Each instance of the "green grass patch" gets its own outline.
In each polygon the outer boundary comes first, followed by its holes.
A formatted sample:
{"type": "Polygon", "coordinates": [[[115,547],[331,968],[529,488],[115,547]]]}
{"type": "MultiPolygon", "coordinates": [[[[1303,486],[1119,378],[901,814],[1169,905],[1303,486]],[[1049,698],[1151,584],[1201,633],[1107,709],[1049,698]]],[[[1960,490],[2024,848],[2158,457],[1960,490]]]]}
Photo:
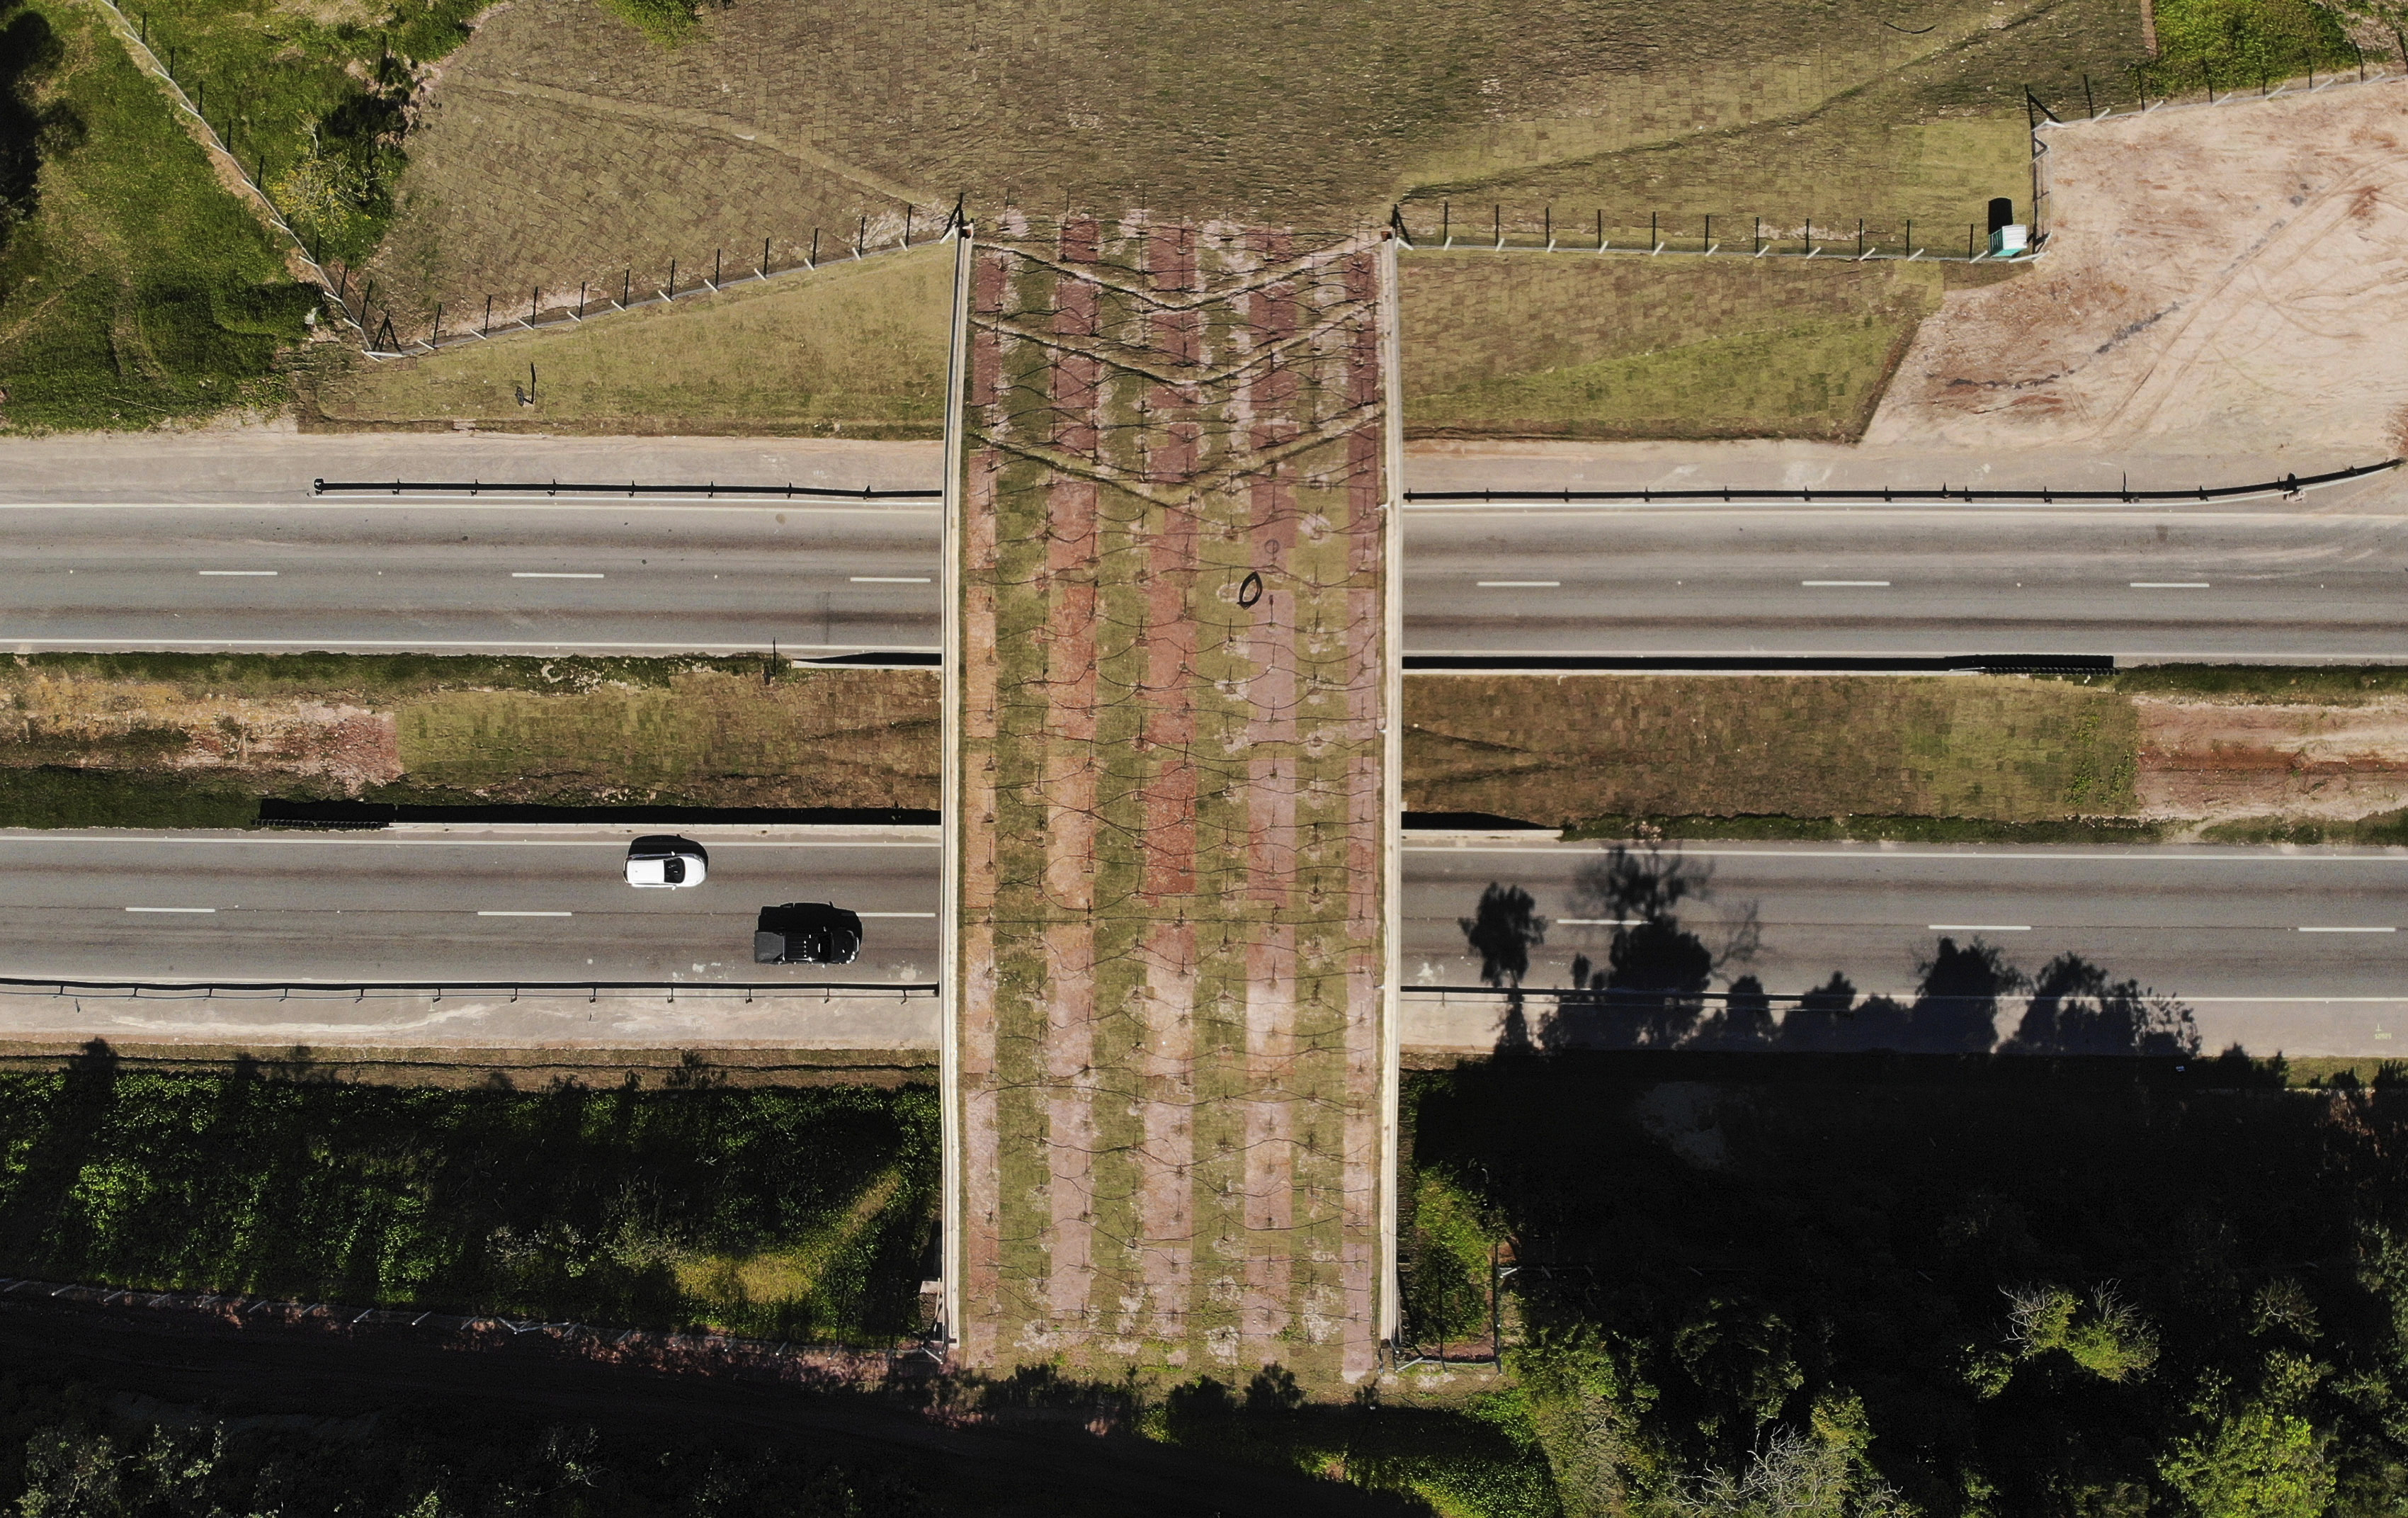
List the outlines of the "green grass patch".
{"type": "Polygon", "coordinates": [[[318,258],[353,265],[379,244],[393,212],[393,187],[405,164],[406,104],[428,67],[465,41],[481,0],[126,0],[125,11],[159,58],[318,258]]]}
{"type": "Polygon", "coordinates": [[[2312,845],[2408,846],[2408,809],[2397,809],[2355,819],[2293,819],[2278,817],[2249,817],[2211,824],[2202,830],[2201,839],[2209,842],[2243,844],[2272,843],[2312,845]]]}
{"type": "Polygon", "coordinates": [[[2282,81],[2311,69],[2329,75],[2355,66],[2358,59],[2337,10],[2311,0],[2154,0],[2154,21],[2160,56],[2148,71],[2157,90],[2179,92],[2194,87],[2204,90],[2212,79],[2216,90],[2230,91],[2266,80],[2282,81]]]}
{"type": "Polygon", "coordinates": [[[1939,816],[1846,816],[1828,818],[1776,815],[1643,817],[1611,815],[1580,820],[1563,829],[1566,839],[1687,839],[2032,844],[2152,843],[2162,840],[2168,830],[2164,824],[2117,818],[2085,818],[2028,822],[1939,816]]]}
{"type": "Polygon", "coordinates": [[[32,767],[0,766],[0,827],[42,828],[239,828],[252,826],[258,810],[256,792],[238,779],[197,778],[145,771],[117,771],[48,766],[32,767]]]}
{"type": "Polygon", "coordinates": [[[661,47],[674,49],[692,39],[696,31],[697,14],[692,0],[596,0],[603,9],[630,24],[661,47]]]}
{"type": "Polygon", "coordinates": [[[937,1106],[927,1087],[710,1088],[707,1077],[677,1090],[588,1090],[567,1083],[539,1094],[366,1086],[265,1078],[245,1069],[219,1075],[122,1071],[102,1048],[62,1074],[0,1073],[0,1269],[30,1277],[659,1326],[702,1324],[774,1339],[881,1340],[916,1328],[916,1293],[937,1189],[937,1106]],[[736,1276],[742,1290],[722,1289],[715,1263],[798,1258],[809,1267],[736,1276]]]}
{"type": "MultiPolygon", "coordinates": [[[[759,281],[541,332],[522,332],[402,361],[350,360],[346,372],[322,376],[313,385],[317,412],[333,422],[386,424],[473,419],[480,426],[614,434],[750,434],[932,438],[941,436],[943,379],[949,340],[952,254],[942,245],[759,281]],[[536,404],[522,405],[531,382],[536,404]]],[[[600,291],[592,305],[609,309],[600,291]]]]}
{"type": "Polygon", "coordinates": [[[1938,307],[1943,279],[1939,265],[1584,258],[1478,252],[1414,252],[1401,265],[1407,426],[1411,435],[1633,437],[1796,437],[1851,439],[1860,435],[1920,320],[1938,307]]]}
{"type": "MultiPolygon", "coordinates": [[[[15,666],[27,674],[170,684],[185,695],[345,699],[384,704],[446,691],[482,690],[577,694],[614,687],[666,689],[681,676],[710,671],[759,680],[767,660],[753,657],[565,657],[396,654],[370,655],[312,652],[260,654],[149,652],[101,653],[50,652],[15,655],[15,666]]],[[[809,678],[818,671],[797,671],[797,678],[809,678]]]]}
{"type": "Polygon", "coordinates": [[[2231,704],[2254,704],[2355,706],[2408,694],[2408,666],[2293,666],[2245,665],[2229,666],[2167,664],[2119,670],[2110,676],[2054,676],[2035,678],[2100,685],[2124,694],[2180,699],[2192,698],[2231,704]]]}
{"type": "Polygon", "coordinates": [[[55,50],[56,66],[14,79],[18,100],[43,120],[34,145],[41,165],[32,189],[11,198],[19,221],[0,246],[0,428],[19,432],[85,428],[137,428],[238,407],[280,405],[286,388],[272,372],[279,350],[301,337],[317,296],[289,278],[280,253],[252,212],[218,182],[208,161],[174,117],[157,84],[138,71],[93,8],[66,0],[28,0],[7,23],[11,46],[55,50]]]}
{"type": "Polygon", "coordinates": [[[1802,819],[1950,819],[2030,824],[2128,814],[2133,809],[2140,734],[2131,703],[2117,691],[2010,677],[1501,676],[1417,675],[1406,680],[1406,803],[1408,810],[1482,812],[1555,826],[1605,818],[1748,819],[1735,825],[1821,826],[1802,819]]]}

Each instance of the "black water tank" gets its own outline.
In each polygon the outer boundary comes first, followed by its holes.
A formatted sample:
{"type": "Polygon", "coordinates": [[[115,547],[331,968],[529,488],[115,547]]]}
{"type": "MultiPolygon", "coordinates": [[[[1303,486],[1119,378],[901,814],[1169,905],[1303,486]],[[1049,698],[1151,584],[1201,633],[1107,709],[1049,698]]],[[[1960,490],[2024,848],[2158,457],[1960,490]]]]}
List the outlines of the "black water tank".
{"type": "Polygon", "coordinates": [[[2012,198],[2003,196],[1992,198],[1988,203],[1988,233],[1995,234],[2002,228],[2014,223],[2012,198]]]}

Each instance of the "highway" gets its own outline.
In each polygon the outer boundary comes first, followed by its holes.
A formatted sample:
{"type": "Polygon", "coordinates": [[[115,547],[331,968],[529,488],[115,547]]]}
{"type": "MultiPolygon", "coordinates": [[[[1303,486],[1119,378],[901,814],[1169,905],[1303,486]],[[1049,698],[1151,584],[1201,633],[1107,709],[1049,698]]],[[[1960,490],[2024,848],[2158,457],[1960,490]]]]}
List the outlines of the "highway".
{"type": "MultiPolygon", "coordinates": [[[[1790,508],[1699,510],[1419,509],[1409,515],[1404,588],[1408,653],[1629,655],[2072,653],[2133,659],[2380,659],[2408,656],[2408,518],[2368,512],[1790,508]]],[[[869,650],[934,652],[938,641],[939,511],[908,505],[485,500],[0,508],[0,649],[332,649],[362,652],[727,652],[780,648],[808,655],[869,650]]]]}
{"type": "Polygon", "coordinates": [[[780,648],[807,654],[870,649],[936,652],[939,512],[931,507],[724,502],[396,501],[372,497],[366,501],[201,506],[0,506],[0,648],[12,651],[144,649],[459,652],[735,652],[780,648]]]}
{"type": "Polygon", "coordinates": [[[1409,508],[1405,533],[1407,652],[1412,654],[1587,654],[1612,656],[2096,654],[2131,661],[2376,660],[2408,658],[2408,516],[2344,508],[2271,509],[2258,508],[1409,508]]]}
{"type": "Polygon", "coordinates": [[[638,829],[402,828],[366,834],[0,831],[0,976],[110,980],[431,983],[445,980],[696,982],[930,981],[936,976],[938,848],[931,836],[792,829],[689,829],[710,852],[710,879],[690,890],[634,890],[619,875],[627,841],[638,829]],[[756,966],[750,957],[754,917],[763,905],[827,899],[865,915],[863,957],[850,967],[756,966]]]}
{"type": "MultiPolygon", "coordinates": [[[[1911,995],[1940,937],[1993,942],[2028,974],[2064,952],[2196,1006],[2211,1041],[2237,1037],[2259,1053],[2337,1038],[2362,1054],[2387,1052],[2384,1019],[2408,1023],[2408,850],[2324,848],[1905,846],[1699,842],[1665,846],[1660,859],[1702,877],[1710,895],[1683,920],[1718,957],[1756,937],[1752,952],[1724,959],[1714,988],[1753,973],[1770,993],[1797,995],[1842,972],[1861,994],[1911,995]]],[[[1602,966],[1613,937],[1612,910],[1582,882],[1606,855],[1603,844],[1421,837],[1406,840],[1402,941],[1406,984],[1477,984],[1479,970],[1459,926],[1490,881],[1524,887],[1550,924],[1526,984],[1564,987],[1576,953],[1602,966]]]]}

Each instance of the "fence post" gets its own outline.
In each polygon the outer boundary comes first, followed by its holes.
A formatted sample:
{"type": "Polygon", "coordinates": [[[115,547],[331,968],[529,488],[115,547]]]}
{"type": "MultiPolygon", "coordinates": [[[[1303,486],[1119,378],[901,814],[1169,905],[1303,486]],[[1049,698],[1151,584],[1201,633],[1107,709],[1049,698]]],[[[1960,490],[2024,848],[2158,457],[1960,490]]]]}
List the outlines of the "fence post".
{"type": "Polygon", "coordinates": [[[1601,207],[1596,212],[1598,251],[1606,251],[1607,245],[1601,207]]]}
{"type": "Polygon", "coordinates": [[[865,214],[860,219],[853,256],[857,260],[862,256],[866,236],[867,219],[865,214]]]}
{"type": "Polygon", "coordinates": [[[1709,254],[1713,251],[1711,223],[1713,219],[1710,213],[1703,218],[1703,230],[1701,242],[1702,251],[1709,254]]]}
{"type": "Polygon", "coordinates": [[[1967,256],[1968,262],[1975,262],[1975,230],[1977,223],[1969,223],[1968,251],[1967,256]]]}
{"type": "Polygon", "coordinates": [[[665,297],[673,301],[676,288],[676,280],[675,277],[677,268],[676,260],[672,258],[669,265],[667,288],[665,297]]]}
{"type": "Polygon", "coordinates": [[[481,336],[489,336],[493,297],[489,294],[486,299],[485,312],[480,334],[481,336]]]}
{"type": "Polygon", "coordinates": [[[765,237],[759,271],[761,279],[766,279],[770,259],[770,239],[765,237]]]}
{"type": "Polygon", "coordinates": [[[807,269],[816,269],[816,258],[820,236],[820,231],[814,227],[810,251],[807,257],[807,269]]]}
{"type": "Polygon", "coordinates": [[[1501,204],[1494,208],[1495,227],[1494,232],[1494,249],[1500,250],[1504,247],[1501,226],[1501,204]]]}
{"type": "Polygon", "coordinates": [[[712,290],[716,293],[720,285],[723,269],[723,250],[714,249],[714,272],[711,283],[712,290]]]}
{"type": "Polygon", "coordinates": [[[909,249],[912,220],[912,207],[907,204],[901,245],[905,249],[909,249]]]}
{"type": "Polygon", "coordinates": [[[2090,78],[2086,72],[2083,76],[2086,111],[2089,118],[2095,120],[2098,113],[2093,96],[2090,78]]]}
{"type": "Polygon", "coordinates": [[[1859,218],[1858,222],[1857,241],[1858,251],[1858,261],[1862,261],[1865,256],[1865,230],[1863,218],[1859,218]]]}
{"type": "Polygon", "coordinates": [[[540,288],[539,284],[531,290],[530,312],[527,323],[531,328],[539,309],[540,288]]]}
{"type": "Polygon", "coordinates": [[[1757,215],[1754,217],[1754,227],[1752,244],[1752,256],[1761,256],[1763,249],[1761,231],[1761,216],[1757,215]]]}
{"type": "Polygon", "coordinates": [[[1649,242],[1652,255],[1661,252],[1661,243],[1658,229],[1658,213],[1651,210],[1651,229],[1649,242]]]}
{"type": "Polygon", "coordinates": [[[1442,200],[1441,223],[1441,239],[1442,249],[1451,249],[1452,244],[1451,222],[1451,201],[1442,200]]]}
{"type": "Polygon", "coordinates": [[[618,308],[624,310],[631,302],[631,288],[632,271],[630,267],[623,269],[623,296],[618,308]]]}

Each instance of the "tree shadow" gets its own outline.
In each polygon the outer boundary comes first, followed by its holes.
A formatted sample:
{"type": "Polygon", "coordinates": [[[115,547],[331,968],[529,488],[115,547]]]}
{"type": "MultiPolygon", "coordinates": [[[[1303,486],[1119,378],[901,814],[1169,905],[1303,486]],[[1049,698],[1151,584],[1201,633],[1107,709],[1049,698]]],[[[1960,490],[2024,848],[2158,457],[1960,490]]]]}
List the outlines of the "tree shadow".
{"type": "Polygon", "coordinates": [[[22,0],[0,0],[0,249],[5,249],[16,226],[31,219],[36,208],[41,161],[79,144],[86,133],[83,122],[65,102],[36,103],[37,87],[53,74],[64,58],[64,48],[46,16],[23,7],[22,0]]]}
{"type": "Polygon", "coordinates": [[[1738,975],[1721,994],[1711,989],[1717,976],[1756,955],[1762,937],[1753,902],[1723,919],[1718,948],[1684,922],[1684,907],[1713,900],[1712,868],[1664,852],[1616,847],[1581,868],[1574,882],[1574,905],[1586,920],[1613,926],[1603,966],[1575,955],[1565,989],[1527,990],[1531,949],[1542,945],[1547,926],[1527,890],[1493,881],[1484,891],[1471,916],[1458,920],[1470,950],[1482,958],[1482,981],[1508,993],[1496,1053],[1685,1049],[1735,1052],[2090,1055],[2195,1058],[2201,1049],[2193,1011],[2178,1000],[2112,975],[2075,953],[2059,954],[2034,979],[2011,964],[1999,945],[1942,936],[1916,967],[1917,985],[1911,1000],[1878,995],[1862,999],[1844,970],[1803,994],[1772,994],[1755,974],[1738,975]],[[2000,1014],[2016,996],[2025,1003],[2014,1036],[2000,1042],[2000,1014]],[[1533,1038],[1527,1000],[1544,1002],[1533,1038]]]}

